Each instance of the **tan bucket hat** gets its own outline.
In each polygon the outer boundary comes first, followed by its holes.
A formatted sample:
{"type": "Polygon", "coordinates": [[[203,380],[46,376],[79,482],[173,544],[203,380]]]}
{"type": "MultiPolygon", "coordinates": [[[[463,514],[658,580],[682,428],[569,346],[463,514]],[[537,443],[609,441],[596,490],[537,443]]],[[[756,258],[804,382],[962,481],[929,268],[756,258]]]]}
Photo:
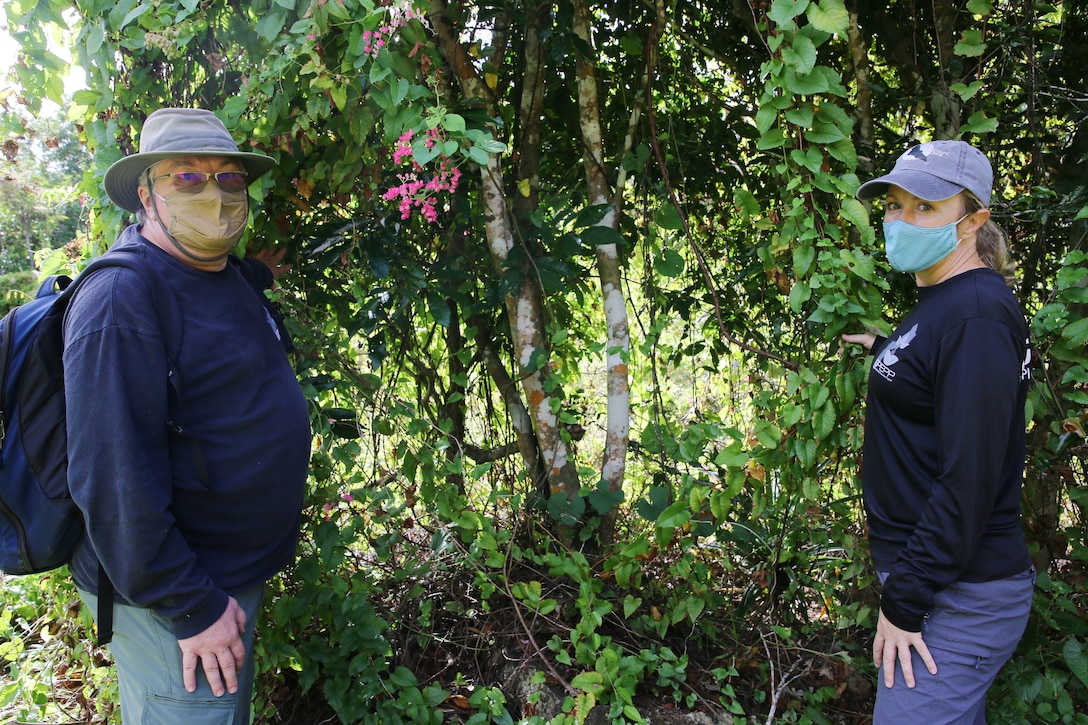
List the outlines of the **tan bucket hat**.
{"type": "Polygon", "coordinates": [[[165,108],[154,112],[147,117],[140,135],[139,151],[123,158],[111,165],[105,173],[104,186],[107,194],[114,203],[131,212],[137,211],[141,206],[138,191],[141,177],[148,168],[164,159],[182,156],[219,156],[238,159],[244,166],[250,183],[273,168],[277,162],[270,157],[262,154],[239,151],[237,145],[221,120],[209,111],[201,109],[165,108]]]}

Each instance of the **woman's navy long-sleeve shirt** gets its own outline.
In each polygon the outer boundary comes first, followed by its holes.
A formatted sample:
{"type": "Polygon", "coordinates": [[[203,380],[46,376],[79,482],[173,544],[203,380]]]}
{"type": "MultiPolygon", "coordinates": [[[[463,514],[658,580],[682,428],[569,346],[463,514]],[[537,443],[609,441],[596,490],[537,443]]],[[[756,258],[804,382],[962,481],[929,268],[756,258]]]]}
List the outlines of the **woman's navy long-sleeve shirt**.
{"type": "Polygon", "coordinates": [[[872,555],[878,570],[891,573],[883,588],[881,609],[892,624],[916,633],[937,592],[956,581],[980,582],[1004,578],[1027,570],[1031,564],[1021,528],[1020,499],[1025,459],[1025,399],[1031,381],[1028,331],[1021,309],[1001,276],[987,268],[962,273],[934,286],[919,288],[918,303],[889,338],[876,346],[869,381],[862,476],[872,555]]]}

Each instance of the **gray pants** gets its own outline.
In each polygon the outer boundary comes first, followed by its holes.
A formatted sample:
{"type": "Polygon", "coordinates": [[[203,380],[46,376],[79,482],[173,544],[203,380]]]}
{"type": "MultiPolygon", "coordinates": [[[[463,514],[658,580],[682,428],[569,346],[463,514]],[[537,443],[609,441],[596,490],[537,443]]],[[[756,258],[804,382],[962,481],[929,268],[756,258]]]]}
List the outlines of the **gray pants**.
{"type": "MultiPolygon", "coordinates": [[[[246,614],[246,630],[243,635],[246,652],[243,669],[238,673],[238,691],[233,696],[229,692],[217,698],[212,693],[200,662],[197,667],[197,690],[191,694],[183,688],[182,653],[168,621],[148,609],[114,604],[113,638],[109,648],[116,664],[123,722],[130,725],[249,725],[254,675],[253,638],[255,620],[263,598],[263,584],[235,597],[246,614]]],[[[82,600],[97,617],[97,596],[79,589],[82,600]]]]}
{"type": "MultiPolygon", "coordinates": [[[[1012,655],[1026,627],[1030,612],[1035,576],[1034,569],[1006,579],[980,583],[957,582],[938,594],[933,606],[923,622],[922,637],[935,661],[939,673],[931,675],[916,652],[912,649],[912,662],[916,685],[913,689],[906,687],[901,668],[897,663],[893,688],[885,688],[882,670],[878,676],[878,687],[873,725],[900,725],[904,723],[924,723],[928,725],[985,725],[985,695],[1001,668],[1012,655]]],[[[888,575],[880,574],[881,582],[888,575]]]]}

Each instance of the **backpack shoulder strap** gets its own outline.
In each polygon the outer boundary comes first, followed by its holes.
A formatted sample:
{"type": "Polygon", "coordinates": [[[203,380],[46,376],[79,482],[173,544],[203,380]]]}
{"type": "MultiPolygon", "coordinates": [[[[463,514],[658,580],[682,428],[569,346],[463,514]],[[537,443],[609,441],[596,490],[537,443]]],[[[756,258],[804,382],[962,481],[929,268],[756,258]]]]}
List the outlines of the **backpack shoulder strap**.
{"type": "Polygon", "coordinates": [[[157,269],[151,264],[140,259],[141,253],[136,249],[121,247],[94,260],[78,274],[74,281],[65,287],[57,303],[64,305],[69,304],[81,285],[85,281],[97,270],[109,267],[122,267],[135,271],[143,277],[150,289],[152,302],[159,324],[171,369],[175,367],[180,350],[183,333],[181,314],[176,297],[157,269]]]}

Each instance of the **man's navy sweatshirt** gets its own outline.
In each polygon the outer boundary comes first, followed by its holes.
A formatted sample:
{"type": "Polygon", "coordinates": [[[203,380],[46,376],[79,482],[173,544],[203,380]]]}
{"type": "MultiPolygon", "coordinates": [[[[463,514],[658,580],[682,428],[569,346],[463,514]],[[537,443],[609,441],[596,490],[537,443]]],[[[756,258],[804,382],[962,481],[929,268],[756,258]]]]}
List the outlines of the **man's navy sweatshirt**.
{"type": "Polygon", "coordinates": [[[177,362],[182,392],[180,415],[189,436],[170,435],[166,421],[180,412],[169,409],[166,348],[147,274],[120,267],[99,270],[81,287],[66,315],[64,361],[67,408],[70,489],[88,525],[70,567],[77,586],[96,594],[99,561],[113,584],[118,602],[149,608],[170,621],[179,640],[199,633],[215,622],[226,609],[228,597],[263,583],[292,560],[297,542],[311,442],[307,404],[270,315],[237,264],[219,272],[198,271],[173,258],[128,227],[117,244],[136,248],[142,261],[153,266],[178,303],[182,320],[180,353],[177,362]],[[202,475],[192,446],[195,437],[208,474],[202,475]]]}
{"type": "Polygon", "coordinates": [[[937,285],[919,289],[918,303],[889,338],[877,341],[869,381],[862,476],[871,550],[877,570],[890,573],[882,592],[881,609],[892,625],[917,633],[937,593],[956,581],[981,582],[1004,578],[1026,571],[1031,564],[1021,528],[1020,498],[1025,459],[1025,400],[1031,382],[1028,331],[1021,309],[1001,276],[987,268],[959,274],[937,285]]]}

